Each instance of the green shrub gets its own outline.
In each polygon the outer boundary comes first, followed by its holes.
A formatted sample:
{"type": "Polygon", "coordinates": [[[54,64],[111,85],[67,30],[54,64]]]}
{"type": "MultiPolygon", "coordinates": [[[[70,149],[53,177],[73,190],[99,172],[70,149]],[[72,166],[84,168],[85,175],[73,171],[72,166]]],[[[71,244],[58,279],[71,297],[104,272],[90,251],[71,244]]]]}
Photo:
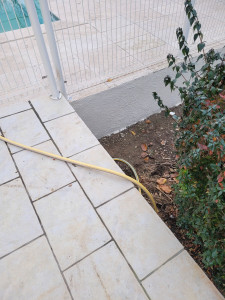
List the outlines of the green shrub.
{"type": "Polygon", "coordinates": [[[183,55],[183,61],[177,63],[175,57],[169,53],[167,57],[169,65],[175,72],[175,77],[165,76],[164,84],[170,86],[171,91],[178,90],[182,103],[182,111],[179,117],[166,107],[155,91],[153,95],[159,106],[164,109],[166,116],[170,115],[176,120],[176,147],[178,162],[178,183],[175,187],[175,202],[178,207],[178,224],[188,230],[188,235],[195,239],[196,243],[201,245],[203,262],[207,268],[211,268],[214,278],[214,282],[223,290],[224,286],[225,254],[225,162],[225,55],[217,52],[212,49],[206,52],[201,27],[196,11],[193,7],[190,0],[185,0],[185,10],[194,32],[194,41],[198,42],[197,47],[199,54],[197,58],[193,59],[181,28],[176,31],[179,47],[183,55]]]}

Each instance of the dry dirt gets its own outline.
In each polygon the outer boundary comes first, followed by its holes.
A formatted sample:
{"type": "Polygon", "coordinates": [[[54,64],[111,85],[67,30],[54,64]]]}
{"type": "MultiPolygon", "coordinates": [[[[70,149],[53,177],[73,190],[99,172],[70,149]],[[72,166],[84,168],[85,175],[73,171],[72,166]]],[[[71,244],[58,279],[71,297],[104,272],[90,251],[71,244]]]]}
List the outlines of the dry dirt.
{"type": "MultiPolygon", "coordinates": [[[[159,215],[167,225],[189,253],[205,272],[211,280],[212,276],[210,269],[204,269],[201,257],[201,247],[188,238],[185,231],[177,226],[176,221],[178,211],[174,202],[173,184],[176,184],[176,156],[174,144],[174,133],[173,118],[166,118],[163,112],[151,116],[145,120],[133,125],[119,133],[106,137],[101,138],[100,142],[109,153],[113,157],[121,158],[127,161],[133,165],[137,172],[141,183],[145,185],[148,190],[152,193],[159,209],[159,215]],[[163,183],[161,186],[159,183],[163,183]]],[[[132,171],[124,163],[118,163],[125,173],[130,176],[133,176],[132,171]]],[[[180,107],[173,109],[179,114],[180,107]]]]}

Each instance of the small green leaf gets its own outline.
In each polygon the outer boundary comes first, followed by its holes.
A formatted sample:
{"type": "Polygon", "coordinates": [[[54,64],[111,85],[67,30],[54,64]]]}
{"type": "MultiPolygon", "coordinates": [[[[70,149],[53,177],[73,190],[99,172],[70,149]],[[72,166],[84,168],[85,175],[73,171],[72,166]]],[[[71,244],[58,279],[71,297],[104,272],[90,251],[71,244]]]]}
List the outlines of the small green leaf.
{"type": "Polygon", "coordinates": [[[198,37],[200,35],[197,33],[195,34],[194,35],[194,40],[195,42],[198,37]]]}
{"type": "Polygon", "coordinates": [[[203,41],[201,44],[200,42],[197,46],[198,48],[198,52],[199,52],[205,47],[205,43],[203,41]]]}

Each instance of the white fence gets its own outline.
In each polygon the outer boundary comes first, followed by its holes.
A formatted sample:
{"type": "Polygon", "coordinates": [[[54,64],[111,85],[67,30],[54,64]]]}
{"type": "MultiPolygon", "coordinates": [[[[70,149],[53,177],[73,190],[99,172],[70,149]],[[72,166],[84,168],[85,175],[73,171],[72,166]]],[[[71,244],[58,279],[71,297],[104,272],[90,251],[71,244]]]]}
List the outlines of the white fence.
{"type": "MultiPolygon", "coordinates": [[[[154,65],[165,60],[166,55],[170,52],[176,55],[178,51],[175,33],[176,28],[185,24],[185,17],[183,0],[48,0],[61,64],[67,92],[69,94],[109,81],[114,78],[143,69],[150,68],[154,65]]],[[[0,0],[0,99],[7,95],[26,90],[34,90],[43,85],[48,86],[46,74],[37,46],[26,8],[23,0],[0,0]]],[[[213,45],[218,42],[223,42],[225,38],[225,0],[196,0],[195,5],[203,28],[204,38],[209,45],[213,45]]],[[[43,23],[38,0],[34,0],[41,24],[43,23]]],[[[48,44],[44,25],[41,26],[48,49],[48,44]]],[[[192,35],[190,31],[189,41],[192,35]]]]}

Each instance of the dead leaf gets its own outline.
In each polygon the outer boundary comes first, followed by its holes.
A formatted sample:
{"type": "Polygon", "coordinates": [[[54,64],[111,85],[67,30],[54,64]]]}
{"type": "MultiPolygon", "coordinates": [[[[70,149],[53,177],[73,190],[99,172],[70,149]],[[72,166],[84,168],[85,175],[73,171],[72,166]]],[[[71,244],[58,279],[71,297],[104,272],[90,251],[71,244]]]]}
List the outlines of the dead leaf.
{"type": "Polygon", "coordinates": [[[73,185],[71,184],[67,185],[70,187],[73,185]]]}
{"type": "Polygon", "coordinates": [[[176,178],[174,178],[174,181],[177,183],[179,183],[179,180],[176,178]]]}
{"type": "Polygon", "coordinates": [[[133,131],[130,131],[133,136],[135,136],[137,134],[133,131]]]}
{"type": "Polygon", "coordinates": [[[144,152],[142,152],[141,155],[142,158],[144,158],[148,157],[148,153],[144,152]]]}
{"type": "Polygon", "coordinates": [[[114,79],[109,78],[108,77],[107,82],[110,82],[114,79]]]}
{"type": "Polygon", "coordinates": [[[141,144],[141,148],[143,151],[147,151],[148,146],[146,145],[148,144],[141,144]]]}
{"type": "Polygon", "coordinates": [[[145,122],[146,124],[150,124],[151,122],[148,118],[145,122]]]}
{"type": "Polygon", "coordinates": [[[165,178],[159,178],[158,180],[157,178],[157,183],[160,185],[162,185],[166,183],[167,179],[165,178]]]}
{"type": "Polygon", "coordinates": [[[179,175],[176,171],[175,173],[171,174],[171,178],[174,178],[178,176],[179,175]]]}
{"type": "Polygon", "coordinates": [[[148,163],[149,159],[148,155],[147,157],[144,158],[145,163],[148,163]]]}
{"type": "Polygon", "coordinates": [[[172,190],[170,186],[166,185],[160,185],[159,188],[164,192],[168,194],[172,192],[172,190]]]}
{"type": "Polygon", "coordinates": [[[161,143],[161,145],[165,146],[166,145],[166,141],[164,140],[162,140],[161,143]]]}

